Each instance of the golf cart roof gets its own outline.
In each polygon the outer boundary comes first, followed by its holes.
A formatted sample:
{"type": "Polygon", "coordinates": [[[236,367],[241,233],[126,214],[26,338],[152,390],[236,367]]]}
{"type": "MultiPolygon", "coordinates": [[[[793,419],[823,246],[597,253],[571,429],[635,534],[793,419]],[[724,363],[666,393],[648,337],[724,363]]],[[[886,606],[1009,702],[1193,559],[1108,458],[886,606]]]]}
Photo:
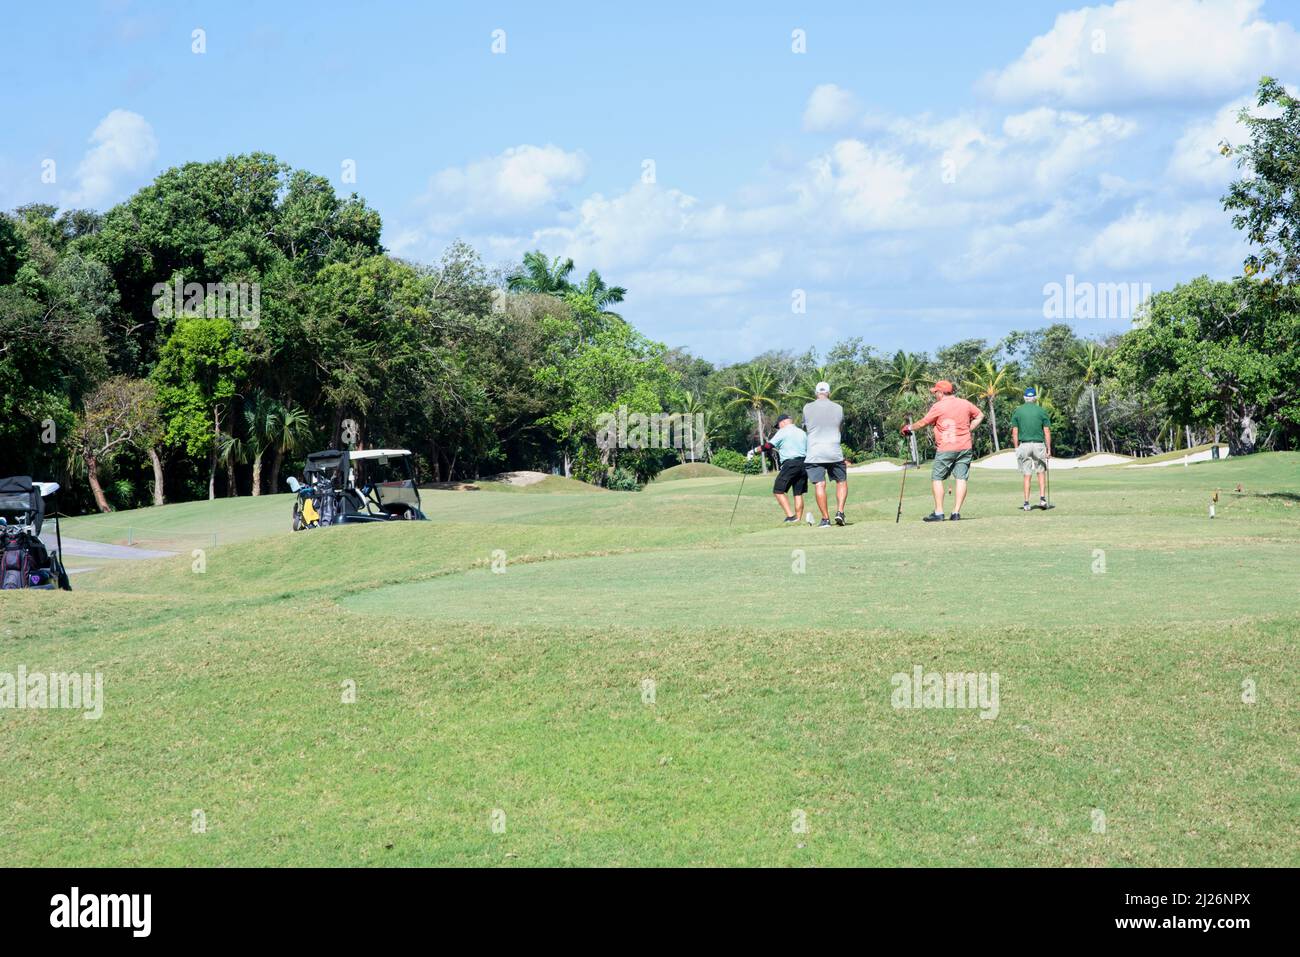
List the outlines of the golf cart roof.
{"type": "Polygon", "coordinates": [[[390,458],[408,456],[412,454],[409,450],[403,449],[367,449],[365,450],[353,450],[349,452],[349,458],[353,461],[383,458],[390,458]]]}
{"type": "Polygon", "coordinates": [[[0,479],[0,494],[13,495],[28,495],[34,491],[45,497],[52,495],[59,490],[60,486],[58,482],[35,482],[28,476],[13,476],[0,479]]]}
{"type": "Polygon", "coordinates": [[[337,469],[342,468],[349,454],[345,451],[331,449],[310,453],[306,456],[305,471],[323,471],[327,469],[337,469]]]}

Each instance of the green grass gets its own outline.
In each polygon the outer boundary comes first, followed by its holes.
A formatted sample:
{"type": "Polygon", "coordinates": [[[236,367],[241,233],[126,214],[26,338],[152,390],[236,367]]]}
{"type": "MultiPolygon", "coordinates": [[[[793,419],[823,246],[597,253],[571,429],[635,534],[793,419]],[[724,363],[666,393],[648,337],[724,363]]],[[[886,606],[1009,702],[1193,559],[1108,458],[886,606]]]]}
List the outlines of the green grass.
{"type": "Polygon", "coordinates": [[[431,521],[288,533],[289,496],[189,504],[65,522],[68,536],[184,547],[174,560],[108,563],[74,579],[75,592],[4,595],[0,671],[103,671],[106,703],[99,722],[65,711],[0,711],[0,824],[11,864],[924,865],[1298,865],[1300,801],[1297,790],[1297,548],[1300,544],[1300,454],[1275,454],[1174,468],[1074,470],[1053,475],[1054,512],[1019,513],[1019,475],[977,471],[962,524],[924,525],[929,475],[909,474],[903,523],[894,525],[899,475],[852,475],[847,529],[780,528],[768,478],[748,476],[732,528],[738,475],[654,483],[639,494],[567,489],[561,494],[422,493],[431,521]],[[999,673],[999,716],[983,721],[974,710],[895,710],[890,677],[914,669],[999,673]],[[206,813],[207,833],[191,833],[193,810],[206,813]],[[356,681],[357,703],[340,702],[346,680],[356,681]],[[491,831],[493,809],[506,812],[505,833],[491,831]],[[807,833],[792,833],[793,812],[806,813],[807,833]],[[1093,810],[1105,813],[1106,833],[1093,832],[1093,810]],[[1245,679],[1258,689],[1253,705],[1241,699],[1245,679]],[[654,703],[643,702],[643,680],[654,679],[654,703]],[[207,570],[191,571],[197,547],[207,570]]]}

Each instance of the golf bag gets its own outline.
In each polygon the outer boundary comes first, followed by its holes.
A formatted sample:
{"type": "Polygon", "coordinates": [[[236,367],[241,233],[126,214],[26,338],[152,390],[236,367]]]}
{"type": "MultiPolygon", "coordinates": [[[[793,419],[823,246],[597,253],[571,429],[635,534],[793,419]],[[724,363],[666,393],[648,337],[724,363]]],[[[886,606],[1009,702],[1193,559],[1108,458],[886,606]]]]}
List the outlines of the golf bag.
{"type": "Polygon", "coordinates": [[[30,574],[31,562],[24,534],[19,529],[6,527],[4,531],[4,547],[0,557],[0,589],[9,590],[26,587],[30,584],[30,574]]]}
{"type": "Polygon", "coordinates": [[[316,525],[322,527],[330,526],[335,523],[338,517],[338,496],[333,487],[332,481],[327,478],[321,478],[312,487],[311,504],[318,517],[316,525]]]}
{"type": "Polygon", "coordinates": [[[328,450],[308,454],[304,470],[304,482],[290,484],[296,494],[292,527],[294,531],[329,526],[343,521],[341,500],[346,483],[348,463],[346,451],[328,450]]]}
{"type": "Polygon", "coordinates": [[[3,550],[0,554],[0,590],[34,587],[39,588],[53,588],[57,583],[58,574],[45,545],[17,526],[5,526],[3,530],[3,550]]]}

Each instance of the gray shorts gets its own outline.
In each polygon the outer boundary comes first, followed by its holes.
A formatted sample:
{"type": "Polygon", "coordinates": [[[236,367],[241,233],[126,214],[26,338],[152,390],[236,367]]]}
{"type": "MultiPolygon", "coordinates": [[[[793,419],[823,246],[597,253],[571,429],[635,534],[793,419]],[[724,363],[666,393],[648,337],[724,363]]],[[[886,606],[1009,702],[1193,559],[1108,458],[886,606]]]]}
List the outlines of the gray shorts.
{"type": "Polygon", "coordinates": [[[1019,469],[1023,475],[1032,475],[1044,471],[1047,465],[1046,446],[1044,442],[1021,442],[1016,449],[1016,456],[1019,469]]]}
{"type": "Polygon", "coordinates": [[[808,481],[814,485],[826,482],[828,477],[837,483],[842,483],[847,481],[846,463],[842,460],[834,463],[805,463],[808,481]]]}
{"type": "Polygon", "coordinates": [[[932,468],[932,480],[937,481],[943,481],[951,476],[958,480],[964,481],[968,479],[969,471],[973,458],[973,449],[967,449],[958,451],[940,452],[936,453],[932,468]]]}

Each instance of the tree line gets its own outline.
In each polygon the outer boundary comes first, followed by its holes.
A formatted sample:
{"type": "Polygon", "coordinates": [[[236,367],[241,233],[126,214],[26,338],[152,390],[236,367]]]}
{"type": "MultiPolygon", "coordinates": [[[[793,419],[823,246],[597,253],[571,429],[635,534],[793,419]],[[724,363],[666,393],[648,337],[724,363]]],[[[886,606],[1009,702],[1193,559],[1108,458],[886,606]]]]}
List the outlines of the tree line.
{"type": "Polygon", "coordinates": [[[846,410],[845,446],[850,459],[907,454],[897,429],[927,406],[929,384],[945,377],[988,412],[977,452],[993,452],[1009,443],[1009,417],[1024,386],[1033,384],[1053,419],[1055,452],[1066,456],[1100,451],[1151,454],[1222,439],[1238,454],[1296,447],[1300,437],[1300,103],[1266,77],[1257,100],[1273,109],[1268,119],[1243,115],[1250,141],[1222,147],[1244,170],[1223,201],[1253,250],[1239,277],[1223,282],[1200,277],[1153,294],[1124,334],[1086,338],[1064,323],[1013,332],[996,342],[969,338],[934,351],[882,353],[857,337],[840,341],[823,354],[776,351],[722,367],[645,337],[615,311],[629,292],[591,271],[579,277],[572,260],[529,253],[516,266],[491,268],[465,243],[453,243],[435,265],[406,262],[382,248],[380,215],[355,194],[340,197],[328,180],[259,152],[175,167],[107,212],[30,204],[0,215],[0,472],[60,478],[70,491],[63,508],[106,510],[197,498],[275,493],[309,450],[334,446],[411,448],[423,482],[450,482],[523,467],[550,470],[616,488],[635,488],[667,465],[703,458],[736,469],[780,408],[796,411],[824,378],[846,410]],[[620,409],[688,415],[703,425],[684,447],[617,448],[597,441],[597,422],[620,409]]]}

